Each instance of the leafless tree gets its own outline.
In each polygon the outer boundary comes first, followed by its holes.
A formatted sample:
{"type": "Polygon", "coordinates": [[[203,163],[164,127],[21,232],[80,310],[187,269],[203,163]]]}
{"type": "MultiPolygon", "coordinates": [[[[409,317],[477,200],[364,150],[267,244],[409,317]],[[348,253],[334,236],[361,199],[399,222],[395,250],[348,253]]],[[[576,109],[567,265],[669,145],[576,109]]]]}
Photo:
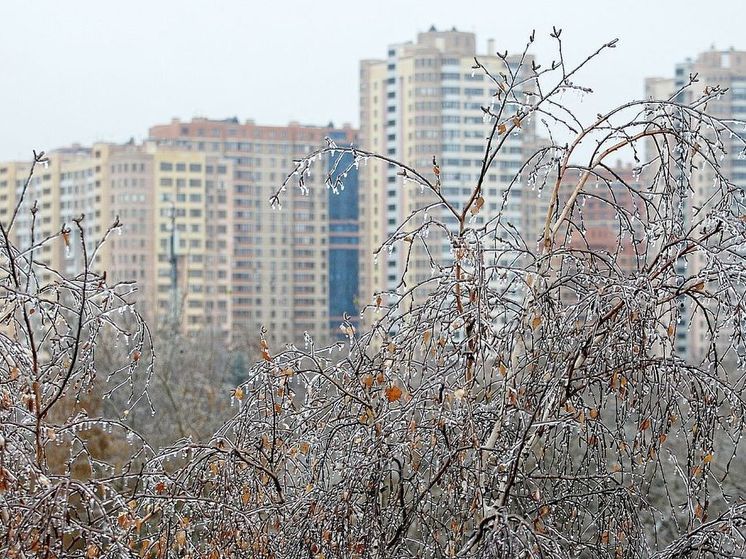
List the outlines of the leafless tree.
{"type": "MultiPolygon", "coordinates": [[[[190,437],[195,440],[205,440],[234,413],[229,404],[227,396],[235,385],[242,380],[246,370],[237,377],[231,369],[238,353],[229,352],[224,336],[206,329],[197,336],[181,334],[176,328],[161,327],[153,332],[153,344],[158,350],[158,367],[154,372],[148,388],[148,397],[156,411],[154,417],[148,405],[133,408],[128,416],[128,424],[153,447],[159,447],[173,443],[176,439],[190,437]]],[[[96,366],[99,370],[110,370],[116,362],[119,353],[116,341],[110,338],[99,344],[99,352],[105,348],[105,357],[97,359],[96,366]]],[[[104,415],[114,416],[126,405],[127,393],[115,394],[105,401],[104,415]]]]}
{"type": "MultiPolygon", "coordinates": [[[[710,88],[685,103],[679,94],[665,100],[628,102],[582,124],[562,97],[590,91],[574,82],[577,72],[616,41],[609,42],[575,67],[564,61],[559,29],[552,32],[559,59],[543,69],[533,62],[495,72],[474,61],[494,85],[494,101],[483,109],[489,129],[480,176],[466,200],[451,200],[444,194],[437,160],[427,172],[357,147],[324,146],[301,160],[271,202],[279,208],[286,186],[306,187],[304,177],[321,158],[352,154],[355,166],[377,161],[397,168],[404,179],[420,186],[430,197],[379,250],[398,244],[406,254],[432,246],[429,230],[439,230],[453,248],[450,263],[432,258],[432,278],[413,285],[405,275],[396,291],[373,294],[371,330],[360,334],[344,323],[350,341],[339,361],[337,347],[262,348],[264,358],[235,391],[242,409],[205,447],[188,446],[189,464],[164,477],[171,509],[191,519],[177,544],[195,553],[243,553],[281,557],[479,556],[484,557],[727,557],[744,549],[742,487],[726,485],[743,428],[743,256],[745,225],[742,192],[720,171],[720,156],[743,148],[742,125],[708,114],[708,104],[726,91],[710,88]],[[472,218],[485,210],[482,185],[510,135],[519,134],[532,118],[541,136],[500,200],[544,194],[545,214],[537,236],[518,229],[499,212],[480,222],[472,218]],[[610,209],[617,237],[612,250],[598,250],[587,233],[583,209],[586,199],[610,209]],[[684,360],[673,345],[685,316],[704,319],[705,350],[684,360]],[[618,175],[608,161],[624,151],[636,160],[635,181],[618,175]],[[693,179],[706,165],[715,178],[701,202],[694,196],[693,179]],[[437,207],[455,220],[455,228],[433,217],[437,207]],[[693,313],[682,315],[681,302],[693,313]]],[[[333,167],[328,186],[337,190],[346,173],[333,167]]],[[[694,75],[684,89],[696,89],[694,75]]]]}
{"type": "Polygon", "coordinates": [[[145,353],[150,331],[127,303],[132,284],[107,285],[105,276],[94,272],[92,265],[105,238],[120,225],[117,219],[99,242],[87,243],[82,216],[50,237],[38,238],[35,233],[38,206],[31,204],[30,242],[21,248],[13,242],[17,220],[37,166],[47,164],[45,153],[36,153],[9,222],[0,224],[0,410],[0,549],[4,557],[38,557],[93,556],[105,548],[114,552],[119,547],[116,514],[126,504],[121,493],[123,476],[148,454],[148,447],[128,430],[125,420],[131,408],[147,402],[146,387],[152,373],[152,358],[145,353]],[[126,392],[118,418],[108,420],[97,416],[101,400],[89,397],[95,385],[101,383],[94,365],[99,337],[108,335],[118,338],[123,355],[118,365],[106,371],[107,396],[115,392],[126,392]],[[80,233],[83,269],[72,278],[53,270],[41,257],[46,245],[70,245],[72,227],[80,233]],[[101,459],[103,454],[113,455],[114,433],[128,450],[116,468],[101,459]]]}

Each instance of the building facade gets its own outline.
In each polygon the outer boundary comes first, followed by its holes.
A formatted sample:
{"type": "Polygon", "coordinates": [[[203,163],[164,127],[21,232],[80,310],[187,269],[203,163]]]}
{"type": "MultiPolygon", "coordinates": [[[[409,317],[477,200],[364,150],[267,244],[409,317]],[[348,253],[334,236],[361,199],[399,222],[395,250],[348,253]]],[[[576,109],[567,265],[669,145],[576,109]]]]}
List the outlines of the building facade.
{"type": "MultiPolygon", "coordinates": [[[[713,50],[698,54],[696,58],[683,61],[675,66],[673,76],[648,78],[645,81],[646,98],[651,100],[670,99],[686,103],[690,102],[708,88],[719,86],[728,90],[725,94],[717,96],[708,102],[706,112],[722,120],[746,121],[746,51],[713,50]],[[697,74],[698,82],[683,92],[682,88],[688,83],[690,75],[697,74]]],[[[677,354],[691,360],[701,359],[708,349],[709,339],[706,318],[702,312],[698,312],[681,298],[677,334],[675,343],[677,354]]],[[[738,188],[746,191],[746,159],[741,155],[743,150],[739,137],[746,137],[746,131],[742,125],[735,126],[734,133],[723,137],[726,153],[719,163],[721,172],[738,188]]],[[[692,173],[691,182],[693,189],[682,200],[682,211],[681,226],[686,227],[689,223],[692,209],[706,207],[715,177],[711,166],[699,165],[700,169],[692,173]]],[[[690,263],[680,262],[678,270],[683,276],[706,265],[704,261],[695,257],[690,263]]]]}
{"type": "MultiPolygon", "coordinates": [[[[302,343],[307,332],[318,344],[330,339],[330,317],[344,308],[337,309],[337,293],[330,293],[330,256],[334,257],[334,270],[345,264],[346,252],[338,253],[341,234],[330,238],[331,222],[335,220],[335,228],[354,220],[354,214],[346,215],[343,208],[355,203],[345,197],[356,192],[342,194],[339,199],[345,206],[333,206],[340,218],[332,218],[325,178],[328,167],[321,164],[313,168],[307,181],[308,193],[304,193],[291,182],[284,194],[280,211],[270,208],[269,200],[295,166],[293,161],[324,145],[325,137],[336,137],[339,144],[355,142],[356,132],[348,126],[338,130],[331,127],[302,126],[296,123],[281,127],[256,125],[253,121],[195,119],[189,122],[174,121],[150,128],[150,141],[161,147],[219,157],[232,162],[232,189],[228,216],[215,216],[214,227],[221,227],[218,220],[227,218],[231,237],[224,247],[213,246],[212,250],[229,258],[231,265],[230,289],[232,304],[231,317],[234,346],[254,347],[263,326],[270,344],[302,343]],[[330,252],[330,242],[334,243],[334,252],[330,252]]],[[[354,269],[344,279],[354,282],[354,269]]]]}
{"type": "MultiPolygon", "coordinates": [[[[122,145],[98,143],[89,148],[75,146],[50,151],[48,165],[37,167],[17,216],[12,239],[23,248],[34,242],[59,234],[57,239],[43,244],[34,257],[52,269],[75,275],[83,269],[85,257],[95,273],[106,272],[109,282],[137,282],[135,298],[140,311],[153,326],[159,325],[194,333],[212,329],[226,338],[231,332],[230,251],[232,239],[228,217],[232,187],[232,162],[212,155],[173,150],[150,143],[137,145],[132,142],[122,145]],[[84,251],[76,221],[80,222],[85,239],[84,251]],[[30,210],[35,203],[38,210],[34,216],[30,210]]],[[[0,167],[0,220],[7,225],[24,186],[30,167],[25,163],[2,163],[0,167]]],[[[49,273],[39,276],[41,282],[53,281],[53,277],[49,273]]]]}
{"type": "MultiPolygon", "coordinates": [[[[329,221],[329,237],[328,252],[329,272],[328,276],[329,310],[329,329],[341,338],[346,334],[339,328],[346,319],[356,327],[359,323],[359,306],[358,302],[360,249],[359,204],[359,170],[353,166],[354,159],[351,154],[347,153],[340,156],[328,158],[327,165],[332,181],[336,180],[342,172],[350,169],[342,182],[344,190],[336,193],[331,189],[327,190],[329,221]]],[[[343,145],[351,139],[344,131],[331,131],[328,137],[338,145],[343,145]]]]}
{"type": "MultiPolygon", "coordinates": [[[[519,57],[509,56],[505,62],[492,52],[478,54],[475,34],[455,30],[441,31],[433,29],[417,35],[417,41],[390,45],[385,59],[361,61],[360,70],[360,135],[362,148],[385,155],[415,168],[435,183],[433,157],[438,163],[442,195],[458,208],[462,208],[476,185],[485,153],[486,138],[493,124],[484,118],[483,106],[490,106],[497,86],[482,72],[473,70],[474,56],[495,75],[506,69],[506,63],[517,69],[519,57]]],[[[410,286],[432,277],[430,254],[397,246],[376,261],[372,255],[415,210],[436,201],[435,194],[403,181],[395,167],[370,161],[361,169],[360,208],[361,236],[360,299],[363,304],[371,303],[378,292],[395,290],[403,276],[410,286]]],[[[488,172],[483,184],[484,208],[473,220],[476,227],[500,211],[505,219],[522,231],[524,218],[521,205],[522,185],[516,177],[521,166],[532,127],[528,125],[510,136],[488,172]],[[501,200],[510,184],[511,194],[503,207],[501,200]]],[[[452,260],[451,247],[445,236],[438,242],[438,231],[429,231],[431,248],[436,246],[433,258],[440,261],[452,260]]],[[[457,221],[443,210],[435,209],[428,214],[455,230],[457,221]]]]}

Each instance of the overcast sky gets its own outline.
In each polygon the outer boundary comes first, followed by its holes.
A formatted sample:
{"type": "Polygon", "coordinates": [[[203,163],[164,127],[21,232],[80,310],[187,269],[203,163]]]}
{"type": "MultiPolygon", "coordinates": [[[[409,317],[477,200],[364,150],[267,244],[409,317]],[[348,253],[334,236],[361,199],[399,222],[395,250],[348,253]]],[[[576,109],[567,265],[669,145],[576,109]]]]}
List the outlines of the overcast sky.
{"type": "Polygon", "coordinates": [[[1,0],[0,15],[0,159],[28,158],[33,148],[50,149],[74,142],[117,141],[145,137],[149,125],[192,116],[254,118],[259,124],[285,124],[292,119],[311,124],[358,122],[358,60],[385,57],[387,44],[413,40],[432,25],[476,32],[480,52],[486,50],[487,38],[495,38],[498,50],[520,50],[533,27],[541,39],[534,50],[540,62],[552,58],[552,43],[545,39],[553,24],[563,28],[567,58],[575,60],[616,36],[620,45],[594,64],[577,81],[593,88],[597,94],[584,101],[584,111],[591,115],[610,105],[642,94],[644,76],[671,74],[675,63],[710,47],[746,49],[746,2],[742,0],[693,1],[689,0],[524,0],[518,1],[420,0],[323,1],[277,0],[129,0],[122,2],[95,0],[1,0]]]}

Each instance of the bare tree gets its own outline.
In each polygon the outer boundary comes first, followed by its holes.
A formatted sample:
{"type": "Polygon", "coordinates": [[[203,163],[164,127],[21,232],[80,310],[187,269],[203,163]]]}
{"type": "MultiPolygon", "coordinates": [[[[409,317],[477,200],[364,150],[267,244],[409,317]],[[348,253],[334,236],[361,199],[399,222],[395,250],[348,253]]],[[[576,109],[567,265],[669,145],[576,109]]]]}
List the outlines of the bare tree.
{"type": "MultiPolygon", "coordinates": [[[[302,347],[271,348],[262,335],[257,348],[261,358],[231,395],[239,410],[206,442],[184,439],[154,455],[143,445],[114,486],[103,475],[104,495],[76,501],[89,515],[75,522],[76,544],[59,544],[68,516],[48,516],[43,506],[24,509],[31,500],[61,506],[57,491],[84,491],[89,485],[53,481],[34,457],[36,431],[18,419],[13,453],[3,449],[3,463],[25,457],[35,478],[1,494],[5,522],[14,535],[2,549],[62,546],[67,554],[211,557],[731,557],[743,552],[746,511],[742,486],[730,483],[744,426],[744,250],[746,214],[742,192],[721,169],[721,156],[744,149],[743,125],[708,113],[708,104],[726,91],[708,88],[685,103],[680,98],[628,102],[583,124],[562,97],[589,90],[575,83],[578,71],[617,41],[610,41],[575,67],[564,60],[560,30],[552,30],[559,58],[544,68],[527,59],[533,33],[518,67],[506,63],[504,73],[474,64],[492,83],[496,95],[483,109],[489,129],[479,178],[466,198],[452,201],[444,193],[438,161],[428,171],[358,148],[329,144],[301,159],[271,202],[279,207],[286,187],[306,189],[305,178],[320,159],[391,165],[429,196],[378,251],[398,243],[405,254],[435,254],[433,243],[449,239],[451,259],[432,258],[432,277],[414,284],[406,273],[395,291],[376,293],[366,311],[372,326],[359,334],[349,321],[341,325],[350,342],[320,348],[308,337],[302,347]],[[543,200],[544,213],[536,232],[509,223],[501,211],[488,215],[482,185],[510,135],[521,133],[531,120],[542,134],[498,202],[543,200]],[[617,238],[602,249],[588,232],[585,201],[609,211],[617,238]],[[703,351],[683,359],[674,346],[677,333],[691,324],[702,328],[703,351]],[[608,161],[624,151],[637,162],[633,179],[619,174],[608,161]],[[714,181],[702,195],[695,180],[705,168],[714,181]],[[40,531],[35,544],[28,544],[31,524],[40,531]],[[449,216],[450,224],[436,217],[435,208],[449,216]]],[[[63,384],[54,378],[38,406],[27,412],[19,395],[9,394],[16,418],[29,417],[32,425],[63,384]]],[[[328,186],[336,190],[346,173],[332,164],[328,186]]],[[[20,345],[17,354],[24,371],[36,371],[20,345]]],[[[84,290],[94,285],[87,272],[72,285],[84,290]]],[[[696,76],[691,76],[684,89],[696,91],[696,76]]],[[[14,310],[23,325],[24,307],[14,310]]]]}
{"type": "Polygon", "coordinates": [[[94,556],[105,548],[114,552],[119,545],[116,513],[126,504],[121,493],[123,475],[149,451],[126,426],[125,420],[132,407],[148,398],[145,389],[152,373],[152,359],[144,351],[149,342],[149,331],[127,301],[132,284],[107,285],[105,274],[96,273],[91,266],[102,243],[120,225],[117,219],[90,252],[84,229],[82,216],[51,237],[37,238],[35,231],[38,209],[35,203],[30,206],[30,242],[22,248],[13,243],[14,231],[24,201],[29,197],[29,187],[36,167],[47,163],[45,153],[36,153],[9,222],[0,224],[0,308],[0,527],[0,550],[7,557],[39,557],[94,556]],[[99,418],[100,399],[90,397],[95,385],[102,383],[94,366],[98,340],[107,334],[118,338],[124,354],[117,365],[107,371],[108,395],[119,390],[127,393],[118,419],[99,418]],[[49,267],[41,258],[44,246],[54,244],[70,245],[72,227],[80,233],[83,268],[78,275],[69,278],[49,267]],[[103,460],[102,454],[122,456],[116,468],[103,460]],[[124,443],[125,454],[110,447],[124,443]],[[111,438],[112,433],[122,433],[118,439],[111,438]]]}
{"type": "MultiPolygon", "coordinates": [[[[708,103],[726,91],[710,88],[686,103],[673,98],[629,102],[583,124],[562,97],[591,91],[575,83],[577,72],[616,41],[609,42],[575,67],[563,59],[561,31],[553,30],[559,59],[544,68],[529,62],[495,73],[475,60],[474,70],[485,72],[495,91],[492,104],[483,108],[489,128],[480,175],[466,199],[451,200],[443,192],[438,161],[427,172],[361,148],[329,144],[301,159],[271,203],[279,208],[286,186],[306,187],[304,178],[319,159],[352,155],[354,166],[377,162],[396,167],[403,178],[420,186],[430,196],[378,251],[398,243],[409,256],[416,250],[434,253],[429,230],[439,230],[453,246],[450,262],[431,258],[432,278],[412,285],[405,274],[396,291],[373,294],[371,330],[359,334],[346,322],[349,343],[339,361],[339,346],[272,348],[262,341],[263,358],[233,395],[243,406],[206,446],[174,446],[172,453],[190,452],[189,464],[163,476],[170,510],[158,544],[194,553],[286,557],[728,557],[743,550],[745,511],[742,487],[726,485],[744,425],[743,337],[744,209],[742,193],[720,170],[721,155],[743,147],[742,125],[708,114],[708,103]],[[544,215],[536,235],[509,223],[500,211],[479,221],[473,217],[486,212],[482,184],[510,134],[519,134],[532,118],[541,136],[499,201],[544,194],[544,215]],[[705,321],[706,350],[695,358],[683,359],[674,349],[682,302],[705,321]],[[601,250],[588,235],[583,210],[586,199],[611,211],[616,238],[612,247],[601,250]],[[692,180],[706,165],[715,178],[702,203],[696,201],[692,180]],[[617,174],[608,160],[625,152],[636,161],[635,180],[617,174]],[[451,217],[455,227],[433,217],[436,207],[451,217]],[[653,147],[643,158],[643,144],[653,147]]],[[[333,166],[327,186],[336,190],[346,174],[333,166]]],[[[139,506],[152,506],[144,490],[139,506]]],[[[684,88],[696,89],[696,75],[684,88]]]]}
{"type": "MultiPolygon", "coordinates": [[[[235,385],[242,380],[246,369],[238,366],[237,371],[244,370],[239,379],[231,372],[231,359],[240,359],[241,353],[231,354],[222,335],[206,329],[197,336],[183,335],[176,328],[160,327],[153,334],[153,344],[158,350],[158,368],[154,372],[148,388],[148,397],[156,411],[155,417],[148,406],[135,407],[128,416],[128,424],[152,446],[156,448],[170,444],[181,437],[202,440],[210,437],[234,412],[228,404],[227,396],[235,385]]],[[[104,359],[98,359],[95,366],[100,370],[110,370],[116,362],[118,351],[114,341],[110,338],[99,345],[99,356],[102,348],[107,350],[104,359]]],[[[114,417],[125,405],[129,394],[120,393],[106,400],[105,415],[114,417]]]]}

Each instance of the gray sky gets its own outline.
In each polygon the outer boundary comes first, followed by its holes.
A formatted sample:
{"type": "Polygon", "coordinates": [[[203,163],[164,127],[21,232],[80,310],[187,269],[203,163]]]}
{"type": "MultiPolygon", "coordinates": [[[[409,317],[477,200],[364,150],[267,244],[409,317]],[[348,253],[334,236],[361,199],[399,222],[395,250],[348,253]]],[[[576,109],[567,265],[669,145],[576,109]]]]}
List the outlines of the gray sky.
{"type": "Polygon", "coordinates": [[[0,160],[29,157],[32,149],[50,149],[74,142],[87,144],[96,140],[119,141],[145,137],[149,125],[192,116],[254,118],[259,124],[285,124],[292,119],[311,124],[357,122],[358,60],[385,57],[387,44],[412,40],[432,25],[476,32],[480,51],[485,51],[487,38],[495,38],[498,50],[520,50],[533,27],[540,39],[533,52],[542,63],[553,56],[552,43],[546,38],[553,24],[563,28],[567,59],[577,60],[611,38],[620,37],[620,45],[587,69],[577,81],[593,88],[597,93],[584,101],[583,111],[592,116],[614,103],[641,96],[644,76],[672,74],[674,63],[710,47],[746,49],[746,3],[742,0],[693,1],[689,0],[513,0],[419,0],[328,1],[274,0],[129,0],[122,2],[95,0],[1,0],[0,11],[0,160]]]}

